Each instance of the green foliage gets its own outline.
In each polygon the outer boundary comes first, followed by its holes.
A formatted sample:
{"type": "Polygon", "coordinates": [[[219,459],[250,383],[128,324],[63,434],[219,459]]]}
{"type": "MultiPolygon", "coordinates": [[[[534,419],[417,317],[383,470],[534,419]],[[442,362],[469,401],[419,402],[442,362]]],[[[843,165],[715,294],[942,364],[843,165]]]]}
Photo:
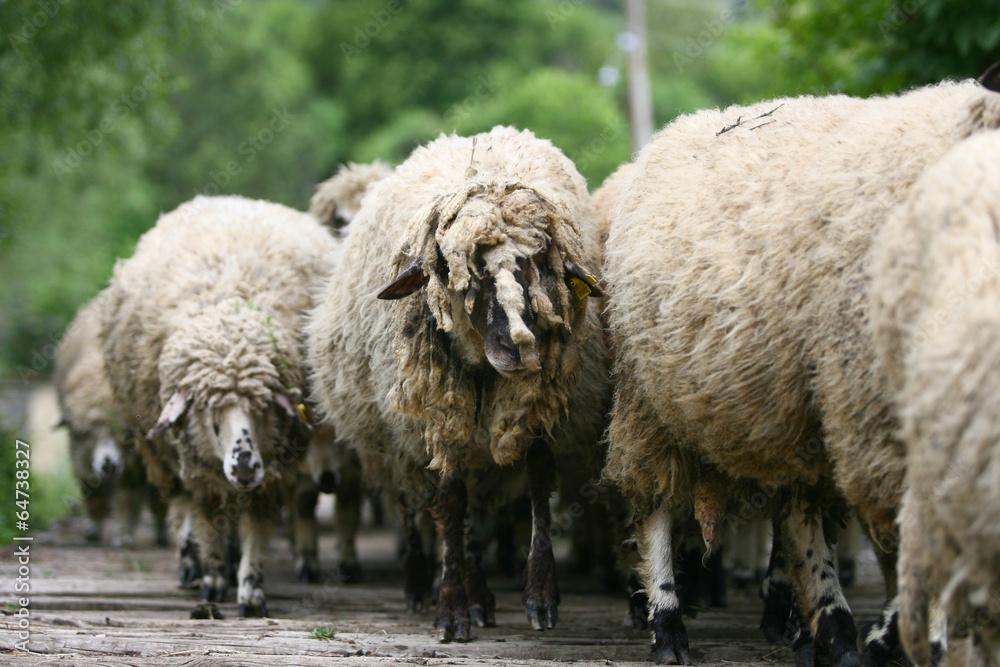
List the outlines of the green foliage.
{"type": "Polygon", "coordinates": [[[620,164],[629,159],[630,141],[627,123],[610,92],[599,86],[594,78],[543,67],[522,78],[505,81],[500,78],[490,79],[495,86],[483,85],[483,96],[474,95],[454,105],[445,115],[457,123],[457,133],[465,135],[488,130],[499,123],[530,129],[538,136],[548,138],[574,161],[581,172],[595,188],[620,164]]]}
{"type": "MultiPolygon", "coordinates": [[[[610,89],[596,83],[602,65],[624,71],[626,57],[615,44],[622,27],[621,3],[613,0],[339,0],[335,2],[296,0],[112,0],[95,4],[57,0],[0,0],[0,260],[6,288],[0,292],[0,372],[32,377],[49,369],[52,346],[77,307],[105,286],[116,258],[130,255],[138,237],[164,212],[199,194],[239,194],[304,208],[316,185],[344,162],[383,159],[395,164],[440,132],[477,132],[502,123],[530,129],[563,149],[594,187],[631,153],[623,80],[610,89]]],[[[843,92],[862,94],[891,91],[948,77],[977,76],[995,58],[1000,46],[1000,17],[988,0],[874,0],[673,0],[647,3],[654,112],[658,126],[694,109],[787,94],[843,92]]]]}

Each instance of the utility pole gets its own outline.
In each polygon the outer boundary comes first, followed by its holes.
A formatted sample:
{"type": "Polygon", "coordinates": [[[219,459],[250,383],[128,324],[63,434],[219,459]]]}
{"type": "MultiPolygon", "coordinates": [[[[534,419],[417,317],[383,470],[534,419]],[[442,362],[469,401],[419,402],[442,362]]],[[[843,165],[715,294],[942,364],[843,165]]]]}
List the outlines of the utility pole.
{"type": "Polygon", "coordinates": [[[625,0],[626,10],[626,39],[622,40],[628,55],[628,97],[633,151],[639,151],[649,140],[653,131],[653,116],[651,88],[647,64],[646,10],[645,0],[625,0]]]}

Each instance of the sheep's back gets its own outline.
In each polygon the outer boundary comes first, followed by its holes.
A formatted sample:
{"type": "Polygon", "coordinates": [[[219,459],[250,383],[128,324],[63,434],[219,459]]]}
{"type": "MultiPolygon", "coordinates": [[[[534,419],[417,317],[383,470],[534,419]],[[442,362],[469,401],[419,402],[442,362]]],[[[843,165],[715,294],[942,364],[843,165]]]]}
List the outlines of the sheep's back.
{"type": "MultiPolygon", "coordinates": [[[[725,472],[780,484],[796,480],[815,480],[825,465],[819,437],[840,439],[843,446],[865,445],[866,435],[889,419],[876,381],[866,376],[873,360],[865,328],[865,263],[871,239],[889,207],[899,200],[926,164],[945,149],[957,125],[961,107],[975,89],[969,83],[934,86],[899,97],[865,100],[844,97],[784,99],[685,116],[662,130],[642,153],[612,215],[604,269],[609,288],[609,322],[622,380],[669,432],[671,443],[694,448],[725,472]]],[[[900,474],[890,463],[882,462],[888,475],[900,474]]]]}

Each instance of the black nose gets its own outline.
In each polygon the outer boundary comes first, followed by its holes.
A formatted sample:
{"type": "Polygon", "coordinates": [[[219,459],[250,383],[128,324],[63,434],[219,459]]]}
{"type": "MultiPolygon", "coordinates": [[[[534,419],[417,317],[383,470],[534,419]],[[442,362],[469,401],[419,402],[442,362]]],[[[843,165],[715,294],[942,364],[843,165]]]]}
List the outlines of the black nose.
{"type": "Polygon", "coordinates": [[[322,493],[334,493],[338,489],[340,481],[339,476],[336,471],[328,470],[324,470],[319,477],[319,488],[322,493]]]}
{"type": "Polygon", "coordinates": [[[116,466],[114,462],[109,458],[105,458],[102,463],[101,468],[101,476],[105,478],[109,478],[115,476],[118,471],[116,466]]]}
{"type": "Polygon", "coordinates": [[[237,454],[236,463],[233,467],[232,471],[234,476],[239,484],[246,486],[254,482],[256,470],[260,467],[260,462],[251,462],[252,458],[252,453],[248,451],[242,451],[237,454]]]}

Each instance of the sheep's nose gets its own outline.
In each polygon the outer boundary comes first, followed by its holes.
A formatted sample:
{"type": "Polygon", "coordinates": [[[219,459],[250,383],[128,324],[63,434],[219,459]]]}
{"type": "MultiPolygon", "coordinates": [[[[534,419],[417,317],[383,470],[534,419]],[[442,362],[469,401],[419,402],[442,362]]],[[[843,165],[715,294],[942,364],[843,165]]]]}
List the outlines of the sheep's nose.
{"type": "Polygon", "coordinates": [[[118,472],[117,464],[110,457],[106,457],[101,462],[100,471],[101,477],[110,478],[116,476],[118,472]]]}
{"type": "Polygon", "coordinates": [[[319,477],[319,488],[322,493],[334,493],[338,489],[340,481],[339,476],[336,471],[328,470],[324,470],[319,477]]]}
{"type": "Polygon", "coordinates": [[[232,469],[233,475],[239,485],[245,486],[249,486],[256,482],[256,472],[261,466],[260,461],[254,461],[252,453],[248,451],[243,451],[237,454],[236,462],[232,469]]]}

